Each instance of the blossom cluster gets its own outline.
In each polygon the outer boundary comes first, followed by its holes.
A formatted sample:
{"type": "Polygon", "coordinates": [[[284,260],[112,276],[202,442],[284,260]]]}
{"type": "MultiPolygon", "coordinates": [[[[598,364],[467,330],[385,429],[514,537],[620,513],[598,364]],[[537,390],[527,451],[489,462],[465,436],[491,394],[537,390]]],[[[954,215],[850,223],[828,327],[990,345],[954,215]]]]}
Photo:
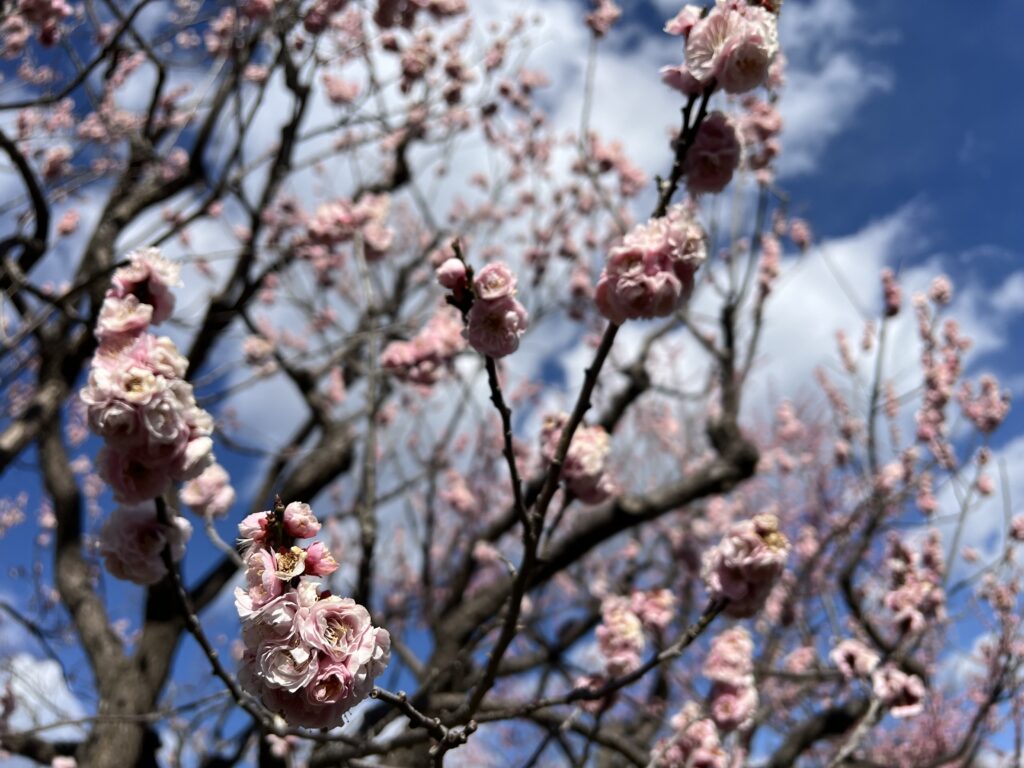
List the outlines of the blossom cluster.
{"type": "Polygon", "coordinates": [[[758,704],[758,695],[753,674],[753,642],[747,630],[741,627],[734,627],[719,634],[714,639],[704,665],[704,674],[712,683],[709,699],[709,710],[712,718],[722,733],[750,727],[758,704]]]}
{"type": "MultiPolygon", "coordinates": [[[[756,174],[759,183],[769,184],[773,177],[770,167],[781,151],[781,146],[778,138],[783,126],[782,118],[775,105],[750,94],[743,101],[744,110],[739,120],[739,132],[743,139],[746,165],[756,174]]],[[[794,219],[791,237],[801,250],[805,250],[809,240],[809,231],[804,221],[794,219]]]]}
{"type": "Polygon", "coordinates": [[[693,141],[687,153],[684,166],[687,189],[693,195],[705,193],[713,194],[723,191],[730,181],[742,158],[742,147],[738,130],[734,122],[721,111],[713,111],[700,123],[693,141]]]}
{"type": "Polygon", "coordinates": [[[983,375],[979,382],[979,392],[976,397],[969,382],[963,383],[957,397],[966,418],[970,420],[978,431],[986,435],[995,430],[1008,415],[1010,406],[1010,391],[1000,389],[999,381],[993,375],[983,375]]]}
{"type": "Polygon", "coordinates": [[[180,561],[184,555],[186,545],[192,533],[192,527],[188,520],[179,515],[172,515],[168,524],[160,520],[154,501],[150,500],[137,504],[123,505],[116,508],[105,521],[99,536],[99,553],[103,557],[106,570],[116,578],[142,585],[153,585],[163,579],[167,572],[162,556],[164,549],[169,546],[172,560],[180,561]]]}
{"type": "Polygon", "coordinates": [[[381,364],[384,370],[399,379],[428,387],[440,380],[456,355],[464,348],[465,344],[462,334],[462,325],[455,310],[444,306],[430,319],[422,330],[411,339],[391,341],[384,349],[381,355],[381,364]]]}
{"type": "Polygon", "coordinates": [[[466,326],[465,335],[470,345],[480,354],[494,358],[504,357],[516,351],[528,324],[528,312],[516,298],[517,278],[504,262],[494,262],[483,267],[473,278],[471,288],[468,269],[462,259],[452,256],[438,265],[436,274],[439,283],[451,292],[450,302],[466,311],[466,326]]]}
{"type": "Polygon", "coordinates": [[[307,223],[307,235],[311,246],[331,246],[350,241],[358,235],[364,244],[368,258],[381,257],[391,246],[394,234],[385,224],[390,207],[390,198],[386,195],[365,194],[356,202],[340,199],[322,204],[307,223]]]}
{"type": "Polygon", "coordinates": [[[642,190],[647,182],[647,175],[628,158],[621,141],[603,142],[596,133],[591,132],[588,137],[588,150],[585,157],[573,162],[572,172],[585,175],[592,173],[600,175],[614,171],[618,181],[619,192],[625,197],[632,197],[642,190]]]}
{"type": "Polygon", "coordinates": [[[116,271],[101,308],[95,333],[101,343],[92,361],[88,382],[79,395],[86,405],[89,427],[106,442],[98,458],[100,476],[110,485],[118,502],[134,505],[165,493],[173,482],[193,480],[214,463],[212,447],[213,418],[196,404],[191,385],[183,379],[189,364],[169,338],[148,334],[148,326],[166,320],[173,312],[174,298],[169,288],[178,282],[180,268],[162,258],[156,249],[145,249],[129,254],[129,265],[116,271]]]}
{"type": "Polygon", "coordinates": [[[674,733],[668,738],[655,743],[650,764],[658,768],[725,768],[729,765],[728,755],[723,748],[718,730],[713,720],[701,716],[700,706],[693,702],[689,702],[669,721],[674,733]]]}
{"type": "Polygon", "coordinates": [[[319,588],[316,578],[328,576],[339,567],[324,543],[316,541],[302,548],[295,541],[315,537],[321,525],[308,504],[296,502],[285,505],[279,501],[272,510],[247,516],[238,527],[246,568],[246,588],[235,588],[235,604],[243,625],[244,650],[239,678],[245,688],[292,725],[313,728],[327,728],[340,725],[346,712],[369,695],[374,681],[390,660],[390,637],[388,631],[373,626],[368,611],[352,599],[339,597],[319,588]]]}
{"type": "MultiPolygon", "coordinates": [[[[613,491],[613,485],[607,473],[607,458],[610,451],[610,437],[603,427],[597,425],[588,427],[581,425],[574,434],[563,463],[562,476],[570,493],[586,504],[597,504],[609,497],[613,491]]],[[[568,414],[563,412],[547,416],[543,424],[540,439],[542,457],[549,462],[554,460],[564,426],[568,420],[568,414]]]]}
{"type": "MultiPolygon", "coordinates": [[[[641,666],[643,653],[647,645],[646,632],[660,637],[671,621],[675,610],[675,598],[671,591],[666,589],[641,590],[636,588],[628,597],[617,595],[604,595],[601,604],[601,621],[595,632],[598,648],[603,659],[603,669],[598,673],[585,675],[577,679],[576,686],[596,691],[608,684],[610,680],[632,673],[641,666]]],[[[597,713],[611,704],[612,697],[591,700],[584,708],[597,713]]]]}
{"type": "Polygon", "coordinates": [[[713,600],[729,600],[723,612],[737,618],[751,617],[760,609],[783,571],[790,547],[788,540],[780,530],[776,515],[766,513],[734,524],[719,544],[704,553],[702,564],[702,576],[709,594],[713,600]]]}
{"type": "Polygon", "coordinates": [[[597,284],[595,298],[598,309],[610,321],[620,324],[626,320],[669,316],[693,290],[696,271],[706,258],[705,234],[686,206],[676,205],[663,217],[638,225],[624,237],[622,242],[612,249],[597,284]]]}
{"type": "Polygon", "coordinates": [[[516,277],[502,261],[486,265],[475,277],[473,283],[474,301],[467,317],[467,338],[471,346],[481,354],[495,358],[507,356],[518,349],[520,339],[526,329],[528,321],[527,311],[516,298],[516,277]]]}
{"type": "Polygon", "coordinates": [[[872,676],[872,692],[877,699],[887,706],[894,717],[903,718],[917,716],[923,709],[923,702],[926,692],[923,681],[916,675],[905,673],[893,664],[888,664],[876,670],[872,676]]]}
{"type": "Polygon", "coordinates": [[[877,654],[857,639],[847,639],[838,643],[830,653],[830,658],[846,680],[851,680],[858,678],[866,678],[874,672],[880,660],[877,654]]]}
{"type": "Polygon", "coordinates": [[[632,608],[631,602],[628,598],[616,595],[607,597],[602,602],[602,620],[596,631],[598,645],[605,659],[607,674],[612,677],[623,676],[640,667],[642,654],[646,645],[642,621],[632,608]]]}
{"type": "Polygon", "coordinates": [[[21,54],[28,40],[31,25],[36,28],[38,42],[45,46],[52,46],[61,38],[60,22],[74,13],[73,8],[64,0],[17,0],[8,11],[0,26],[0,53],[5,58],[15,58],[21,54]]]}
{"type": "Polygon", "coordinates": [[[155,584],[167,574],[161,555],[167,546],[173,559],[180,561],[192,529],[188,521],[172,513],[167,520],[159,515],[154,499],[163,495],[173,483],[190,481],[186,501],[198,511],[211,514],[223,513],[235,500],[226,472],[214,462],[212,451],[212,417],[197,405],[191,386],[184,378],[189,364],[169,338],[150,335],[148,326],[166,321],[173,312],[174,298],[170,288],[179,282],[179,267],[163,259],[155,249],[144,249],[129,254],[128,265],[115,271],[100,311],[95,332],[100,344],[92,362],[88,382],[80,393],[90,429],[105,440],[98,458],[98,470],[120,504],[104,523],[99,536],[99,549],[108,571],[116,577],[145,585],[155,584]]]}
{"type": "Polygon", "coordinates": [[[946,615],[945,606],[945,591],[942,585],[945,570],[939,537],[934,532],[925,540],[922,553],[914,551],[895,535],[890,538],[886,567],[889,579],[889,588],[883,599],[885,606],[893,613],[893,623],[902,635],[918,635],[931,623],[943,621],[946,615]]]}
{"type": "Polygon", "coordinates": [[[746,93],[764,84],[768,78],[771,65],[779,49],[776,15],[764,8],[750,4],[744,0],[718,0],[703,19],[700,6],[687,5],[665,25],[666,33],[683,36],[686,42],[686,69],[689,75],[704,88],[713,81],[730,95],[746,93]]]}

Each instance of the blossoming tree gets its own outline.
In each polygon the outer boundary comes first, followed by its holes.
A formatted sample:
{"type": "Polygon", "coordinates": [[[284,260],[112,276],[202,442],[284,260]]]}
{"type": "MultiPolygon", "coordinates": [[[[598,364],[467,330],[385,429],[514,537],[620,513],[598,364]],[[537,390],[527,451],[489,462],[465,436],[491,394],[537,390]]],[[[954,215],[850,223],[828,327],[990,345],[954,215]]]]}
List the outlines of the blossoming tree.
{"type": "MultiPolygon", "coordinates": [[[[15,0],[2,4],[0,142],[5,178],[0,236],[4,391],[0,465],[16,487],[4,501],[4,541],[15,542],[39,512],[32,565],[2,609],[38,662],[59,664],[85,715],[32,712],[9,666],[0,713],[0,746],[9,757],[56,766],[625,765],[683,768],[741,766],[930,766],[1020,764],[1024,735],[1016,542],[1024,540],[1024,519],[1008,515],[991,562],[961,546],[979,499],[997,491],[988,440],[1006,416],[1009,400],[993,377],[967,382],[962,363],[970,342],[946,313],[954,288],[944,276],[907,303],[896,273],[881,274],[877,317],[867,317],[858,352],[839,334],[836,363],[823,359],[815,397],[774,402],[757,380],[765,309],[787,267],[783,248],[816,258],[808,223],[789,217],[774,172],[783,127],[776,106],[785,86],[776,1],[732,0],[682,7],[663,29],[678,40],[679,57],[659,74],[681,117],[664,147],[665,175],[651,180],[589,124],[594,79],[586,80],[580,130],[568,136],[551,126],[541,98],[550,74],[529,68],[533,19],[472,14],[464,0],[249,0],[235,4],[15,0]],[[918,341],[892,364],[892,330],[911,317],[918,341]]],[[[601,0],[577,21],[590,29],[590,65],[621,11],[601,0]]]]}

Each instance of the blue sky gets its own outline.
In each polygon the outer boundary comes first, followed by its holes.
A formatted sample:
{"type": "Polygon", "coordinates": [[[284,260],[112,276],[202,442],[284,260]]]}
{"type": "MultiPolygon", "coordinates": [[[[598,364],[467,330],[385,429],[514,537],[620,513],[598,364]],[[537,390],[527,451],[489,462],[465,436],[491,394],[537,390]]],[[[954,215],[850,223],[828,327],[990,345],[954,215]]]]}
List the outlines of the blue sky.
{"type": "Polygon", "coordinates": [[[823,235],[841,233],[857,223],[883,214],[911,199],[919,199],[930,209],[929,234],[933,246],[951,253],[987,246],[995,250],[990,259],[977,260],[965,266],[980,277],[992,277],[1009,266],[1024,242],[1024,218],[1018,214],[1024,195],[1024,145],[1019,140],[1024,121],[1024,108],[1019,99],[1019,78],[1024,69],[1024,50],[1016,37],[1024,26],[1024,5],[1007,0],[977,3],[865,1],[856,3],[863,21],[852,35],[852,44],[870,64],[884,69],[892,77],[892,88],[874,94],[845,129],[841,139],[830,144],[820,159],[825,172],[787,183],[823,235]]]}

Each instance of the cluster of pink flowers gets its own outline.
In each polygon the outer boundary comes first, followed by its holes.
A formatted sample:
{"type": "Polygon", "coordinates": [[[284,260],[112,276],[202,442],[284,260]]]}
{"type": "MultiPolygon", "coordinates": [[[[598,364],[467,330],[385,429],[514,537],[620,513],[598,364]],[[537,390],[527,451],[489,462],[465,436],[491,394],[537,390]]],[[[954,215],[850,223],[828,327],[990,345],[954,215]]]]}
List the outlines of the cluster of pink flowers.
{"type": "Polygon", "coordinates": [[[845,679],[867,678],[874,672],[880,660],[878,654],[856,639],[846,639],[837,644],[830,653],[830,658],[839,670],[845,679]]]}
{"type": "Polygon", "coordinates": [[[720,111],[713,111],[701,123],[686,156],[685,169],[687,188],[691,194],[714,193],[721,192],[730,182],[742,156],[742,148],[739,134],[733,121],[720,111]]]}
{"type": "Polygon", "coordinates": [[[634,590],[630,597],[630,608],[640,619],[645,629],[650,631],[661,632],[667,628],[674,615],[676,599],[671,590],[662,588],[650,590],[634,590]]]}
{"type": "MultiPolygon", "coordinates": [[[[758,181],[765,184],[770,183],[773,177],[770,166],[782,151],[778,136],[782,129],[782,118],[774,104],[751,95],[743,99],[744,110],[739,121],[739,128],[746,150],[746,165],[757,174],[758,181]]],[[[799,246],[802,250],[807,246],[799,246]]]]}
{"type": "Polygon", "coordinates": [[[893,271],[888,268],[884,268],[881,273],[881,278],[883,290],[884,313],[885,317],[892,317],[898,314],[901,307],[902,295],[900,286],[896,279],[893,271]]]}
{"type": "Polygon", "coordinates": [[[751,519],[734,524],[718,545],[705,552],[702,564],[702,577],[712,600],[729,600],[724,613],[739,618],[752,616],[760,609],[783,571],[790,547],[788,540],[779,529],[778,519],[772,514],[762,514],[751,519]]]}
{"type": "Polygon", "coordinates": [[[332,574],[339,566],[320,540],[305,547],[296,546],[296,540],[315,537],[321,525],[307,503],[277,503],[273,510],[247,516],[238,527],[246,565],[246,589],[236,588],[234,601],[243,625],[244,650],[239,678],[245,688],[292,725],[313,728],[327,728],[340,725],[346,712],[368,696],[375,680],[390,660],[390,637],[388,631],[373,626],[368,611],[353,600],[322,591],[314,579],[332,574]]]}
{"type": "Polygon", "coordinates": [[[892,664],[888,664],[875,670],[872,676],[872,688],[874,696],[887,706],[894,717],[903,718],[917,716],[922,710],[926,691],[922,680],[916,675],[905,673],[892,664]]]}
{"type": "Polygon", "coordinates": [[[596,37],[604,37],[621,15],[622,11],[612,0],[594,0],[595,8],[586,18],[587,25],[593,32],[596,37]]]}
{"type": "Polygon", "coordinates": [[[440,380],[456,355],[464,348],[465,344],[462,334],[462,325],[456,311],[449,307],[441,307],[420,332],[410,340],[393,341],[386,346],[381,355],[381,364],[385,371],[399,379],[428,387],[440,380]]]}
{"type": "Polygon", "coordinates": [[[106,521],[99,535],[99,549],[108,571],[116,577],[147,585],[157,583],[167,572],[160,555],[169,544],[172,558],[180,561],[192,529],[188,521],[172,513],[170,521],[160,520],[153,499],[165,493],[173,482],[193,481],[182,496],[185,502],[216,515],[232,504],[235,496],[224,469],[215,464],[212,452],[212,418],[196,404],[191,385],[183,379],[189,365],[170,339],[149,334],[148,325],[166,321],[173,311],[174,297],[169,288],[178,283],[179,267],[163,259],[155,249],[144,249],[128,255],[129,265],[116,270],[100,311],[95,331],[100,343],[91,365],[88,383],[80,393],[90,429],[105,440],[98,458],[98,473],[110,486],[119,505],[106,521]]]}
{"type": "Polygon", "coordinates": [[[460,15],[467,11],[467,0],[380,0],[376,4],[376,8],[373,18],[375,23],[383,29],[399,25],[409,30],[414,26],[418,12],[425,11],[435,18],[440,19],[460,15]]]}
{"type": "Polygon", "coordinates": [[[884,604],[893,614],[893,622],[902,635],[918,635],[931,623],[940,622],[945,619],[945,592],[942,585],[945,570],[939,537],[934,533],[925,540],[921,554],[912,550],[894,534],[890,539],[886,566],[889,577],[889,588],[884,597],[884,604]]]}
{"type": "Polygon", "coordinates": [[[60,22],[73,14],[73,8],[64,0],[17,0],[10,17],[5,18],[0,30],[0,37],[4,38],[4,55],[9,58],[20,54],[27,40],[28,34],[28,24],[36,27],[39,43],[45,46],[51,46],[60,39],[60,22]],[[13,37],[13,41],[6,39],[9,34],[13,37]]]}
{"type": "Polygon", "coordinates": [[[525,308],[516,298],[516,277],[502,261],[485,265],[473,279],[473,304],[466,317],[466,336],[471,346],[479,353],[494,358],[504,357],[516,351],[522,336],[527,328],[528,314],[525,308]]]}
{"type": "Polygon", "coordinates": [[[713,81],[729,94],[743,94],[766,83],[772,63],[779,49],[776,16],[764,8],[752,5],[745,0],[717,0],[716,5],[701,19],[701,7],[687,4],[665,27],[666,32],[686,38],[686,66],[691,76],[705,87],[713,81]]]}
{"type": "MultiPolygon", "coordinates": [[[[570,493],[586,504],[597,504],[609,497],[615,489],[606,471],[607,456],[610,452],[610,437],[603,427],[596,425],[590,427],[580,426],[574,434],[563,463],[562,476],[570,493]]],[[[568,413],[558,413],[545,417],[540,437],[542,457],[549,462],[554,459],[564,426],[568,419],[568,413]]]]}
{"type": "Polygon", "coordinates": [[[188,482],[180,491],[180,500],[187,505],[198,515],[205,517],[219,517],[225,515],[235,503],[236,493],[230,482],[230,478],[226,470],[220,465],[215,463],[206,468],[198,477],[188,482]]]}
{"type": "Polygon", "coordinates": [[[941,343],[937,333],[937,315],[930,312],[927,298],[922,293],[914,296],[914,306],[918,323],[919,334],[924,346],[921,357],[921,365],[924,375],[924,391],[922,395],[922,404],[916,415],[917,428],[916,433],[917,439],[926,445],[942,467],[949,469],[954,467],[956,462],[954,452],[947,438],[946,408],[954,393],[954,387],[962,372],[962,356],[970,346],[970,340],[963,336],[954,320],[948,318],[942,325],[941,343]]]}
{"type": "Polygon", "coordinates": [[[748,727],[752,722],[758,703],[758,697],[753,674],[753,642],[747,630],[741,627],[734,627],[716,636],[713,641],[704,665],[704,674],[712,683],[709,699],[710,715],[720,730],[726,732],[748,727]]]}
{"type": "Polygon", "coordinates": [[[641,619],[632,609],[630,599],[616,595],[604,597],[602,604],[602,621],[596,631],[598,645],[604,657],[606,674],[611,677],[617,677],[630,673],[640,666],[646,643],[641,619]]]}
{"type": "Polygon", "coordinates": [[[675,732],[667,739],[659,740],[653,747],[651,765],[657,768],[726,768],[729,764],[728,756],[722,746],[718,729],[713,720],[702,717],[699,706],[690,701],[671,719],[670,724],[675,732]]]}
{"type": "Polygon", "coordinates": [[[99,553],[103,556],[105,569],[116,578],[142,585],[151,585],[160,581],[168,573],[161,555],[168,544],[172,559],[179,562],[184,555],[186,544],[192,534],[192,525],[183,517],[173,514],[169,524],[159,521],[155,501],[149,500],[141,503],[119,506],[111,514],[104,523],[99,536],[99,553]]]}
{"type": "Polygon", "coordinates": [[[958,399],[964,414],[974,425],[976,429],[985,434],[993,432],[1003,421],[1009,413],[1010,403],[1010,391],[1000,389],[998,380],[993,375],[983,375],[979,382],[980,393],[975,397],[969,382],[964,382],[958,394],[958,399]]]}
{"type": "Polygon", "coordinates": [[[360,87],[358,83],[344,79],[326,72],[323,76],[325,91],[329,101],[336,105],[346,105],[352,103],[357,97],[360,91],[360,87]]]}
{"type": "Polygon", "coordinates": [[[595,301],[600,312],[612,322],[620,324],[626,320],[669,316],[692,291],[696,271],[706,258],[705,232],[694,220],[688,208],[677,204],[669,210],[666,216],[637,226],[611,251],[596,288],[595,301]]]}
{"type": "Polygon", "coordinates": [[[93,359],[87,386],[80,393],[91,429],[106,441],[98,460],[100,474],[111,487],[118,502],[134,504],[162,495],[172,483],[192,480],[213,464],[212,443],[213,418],[196,404],[191,385],[183,379],[189,364],[168,337],[156,337],[147,332],[148,326],[166,320],[173,310],[174,298],[169,288],[178,282],[178,267],[163,259],[155,249],[145,249],[129,254],[130,265],[116,271],[100,312],[95,333],[101,344],[93,359]]]}
{"type": "Polygon", "coordinates": [[[384,195],[365,194],[356,202],[340,199],[320,205],[306,224],[308,242],[313,245],[329,247],[349,242],[358,235],[364,244],[367,257],[372,258],[380,257],[390,249],[395,234],[386,225],[390,204],[390,196],[384,195]]]}

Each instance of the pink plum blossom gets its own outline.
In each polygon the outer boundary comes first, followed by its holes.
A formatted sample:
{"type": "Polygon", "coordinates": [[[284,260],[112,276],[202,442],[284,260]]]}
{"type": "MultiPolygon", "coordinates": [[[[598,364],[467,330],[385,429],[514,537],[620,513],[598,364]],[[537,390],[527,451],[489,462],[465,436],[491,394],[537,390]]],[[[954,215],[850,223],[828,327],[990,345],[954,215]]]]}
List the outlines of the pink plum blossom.
{"type": "MultiPolygon", "coordinates": [[[[605,500],[611,494],[613,487],[606,471],[607,458],[611,448],[609,436],[602,426],[579,426],[575,432],[563,462],[562,475],[570,492],[586,504],[595,504],[605,500]]],[[[564,425],[568,420],[568,414],[560,413],[547,416],[542,427],[541,440],[542,455],[548,461],[554,461],[564,425]]]]}
{"type": "Polygon", "coordinates": [[[775,16],[764,9],[741,3],[720,0],[707,16],[693,24],[688,33],[686,49],[686,62],[695,77],[706,83],[714,78],[722,89],[731,94],[745,93],[765,83],[773,60],[778,51],[777,24],[775,16]]]}
{"type": "Polygon", "coordinates": [[[163,548],[169,546],[172,559],[179,562],[184,555],[186,544],[191,535],[192,525],[184,518],[174,514],[170,525],[159,521],[155,505],[151,502],[116,507],[106,521],[99,535],[99,552],[103,556],[105,567],[114,577],[143,585],[152,585],[161,580],[167,573],[162,557],[163,548]]]}
{"type": "Polygon", "coordinates": [[[290,536],[297,538],[310,538],[316,535],[320,530],[320,524],[309,505],[301,502],[292,502],[285,507],[283,523],[285,532],[290,536]]]}
{"type": "Polygon", "coordinates": [[[224,516],[235,502],[236,495],[227,472],[220,464],[213,463],[196,478],[188,482],[181,490],[180,499],[198,515],[216,517],[224,516]]]}
{"type": "Polygon", "coordinates": [[[474,292],[477,299],[485,301],[494,301],[516,295],[516,277],[504,262],[496,262],[485,266],[475,276],[473,282],[474,292]]]}
{"type": "Polygon", "coordinates": [[[729,183],[741,159],[741,146],[738,133],[734,124],[723,112],[716,111],[709,114],[701,123],[686,156],[685,164],[686,184],[691,194],[712,193],[721,192],[729,183]]]}
{"type": "Polygon", "coordinates": [[[752,676],[753,672],[752,658],[754,650],[753,642],[748,631],[741,627],[734,627],[720,633],[713,639],[709,653],[705,661],[703,671],[704,676],[713,681],[735,685],[739,685],[752,676]]]}
{"type": "Polygon", "coordinates": [[[602,621],[596,631],[598,644],[606,661],[606,672],[613,677],[620,676],[628,673],[640,666],[644,649],[646,644],[640,619],[632,610],[628,599],[620,596],[612,596],[604,599],[602,603],[602,621]]]}
{"type": "Polygon", "coordinates": [[[305,573],[314,576],[324,577],[329,575],[334,572],[340,567],[326,546],[321,541],[316,541],[308,547],[306,551],[305,568],[305,573]]]}
{"type": "Polygon", "coordinates": [[[595,301],[602,314],[611,321],[620,324],[628,319],[641,319],[667,316],[676,310],[693,289],[695,273],[706,257],[703,232],[683,206],[674,206],[665,217],[636,226],[611,252],[597,284],[595,301]]]}
{"type": "Polygon", "coordinates": [[[711,598],[715,600],[728,599],[725,614],[739,618],[751,616],[762,607],[776,581],[782,573],[790,547],[787,539],[779,530],[777,518],[771,514],[763,514],[751,519],[734,524],[720,543],[704,554],[701,572],[711,598]]]}
{"type": "Polygon", "coordinates": [[[869,676],[877,666],[879,661],[879,656],[858,640],[852,639],[846,639],[837,644],[830,654],[830,658],[846,679],[865,678],[869,676]]]}
{"type": "Polygon", "coordinates": [[[115,340],[128,339],[141,333],[149,326],[153,318],[153,306],[141,302],[136,296],[130,295],[124,298],[111,295],[104,299],[100,312],[96,328],[96,335],[102,340],[115,340]]]}
{"type": "Polygon", "coordinates": [[[872,678],[872,689],[875,696],[887,706],[894,717],[901,718],[913,717],[921,713],[926,692],[922,681],[917,675],[907,674],[890,663],[874,671],[872,678]]]}
{"type": "Polygon", "coordinates": [[[466,335],[470,345],[479,353],[494,358],[500,358],[511,354],[518,349],[521,336],[525,333],[528,317],[526,309],[510,294],[492,301],[484,300],[475,301],[468,315],[466,335]]]}
{"type": "Polygon", "coordinates": [[[169,288],[180,285],[180,267],[162,257],[156,248],[146,248],[129,253],[129,265],[116,271],[113,278],[114,295],[120,298],[134,296],[141,302],[152,307],[152,323],[157,324],[162,323],[170,317],[174,308],[174,297],[169,288]]]}
{"type": "Polygon", "coordinates": [[[612,0],[593,0],[596,7],[586,18],[587,25],[593,32],[596,37],[604,37],[621,15],[622,11],[612,0]]]}
{"type": "Polygon", "coordinates": [[[436,271],[438,282],[444,287],[450,290],[459,290],[465,287],[467,276],[467,272],[465,264],[459,259],[454,257],[446,260],[438,267],[436,271]]]}

